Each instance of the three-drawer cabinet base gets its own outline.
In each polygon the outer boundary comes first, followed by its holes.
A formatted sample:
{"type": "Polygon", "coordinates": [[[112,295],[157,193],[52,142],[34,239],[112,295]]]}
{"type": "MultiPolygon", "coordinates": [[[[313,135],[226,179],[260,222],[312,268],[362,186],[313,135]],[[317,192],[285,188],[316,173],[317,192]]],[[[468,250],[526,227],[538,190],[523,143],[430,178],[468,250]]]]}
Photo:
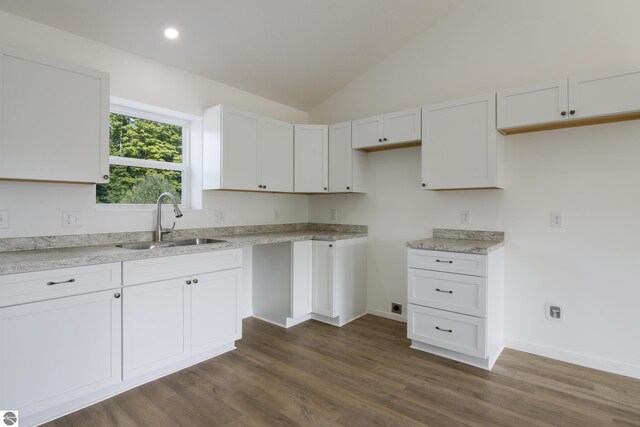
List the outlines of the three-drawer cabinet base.
{"type": "Polygon", "coordinates": [[[431,353],[484,369],[491,370],[503,349],[503,281],[504,248],[499,248],[486,254],[474,254],[414,249],[408,250],[408,284],[407,337],[412,340],[411,348],[431,353]]]}

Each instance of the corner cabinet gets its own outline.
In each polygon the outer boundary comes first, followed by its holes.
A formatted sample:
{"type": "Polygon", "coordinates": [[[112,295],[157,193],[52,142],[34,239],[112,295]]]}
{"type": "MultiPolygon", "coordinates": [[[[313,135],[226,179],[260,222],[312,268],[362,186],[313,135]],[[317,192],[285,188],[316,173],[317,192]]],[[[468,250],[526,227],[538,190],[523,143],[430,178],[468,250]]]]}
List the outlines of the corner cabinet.
{"type": "Polygon", "coordinates": [[[496,130],[496,93],[491,93],[486,95],[422,107],[422,188],[428,190],[481,189],[494,188],[504,188],[504,137],[496,130]]]}
{"type": "Polygon", "coordinates": [[[58,60],[5,47],[0,47],[0,179],[87,183],[106,183],[109,177],[109,78],[108,74],[58,60]]]}
{"type": "Polygon", "coordinates": [[[613,73],[604,73],[592,75],[572,77],[516,88],[499,91],[497,95],[497,126],[504,135],[541,130],[578,126],[640,118],[640,69],[636,67],[613,73]]]}
{"type": "Polygon", "coordinates": [[[421,116],[420,107],[411,109],[352,121],[353,131],[353,148],[368,151],[376,151],[402,147],[419,145],[421,136],[421,116]]]}
{"type": "Polygon", "coordinates": [[[329,150],[328,131],[329,129],[327,125],[295,125],[294,130],[295,134],[294,138],[295,144],[295,193],[326,193],[329,189],[329,150]]]}
{"type": "Polygon", "coordinates": [[[366,153],[352,149],[352,122],[344,122],[329,126],[329,192],[334,193],[357,192],[362,193],[366,192],[365,167],[365,159],[366,153]]]}
{"type": "Polygon", "coordinates": [[[208,109],[204,113],[203,172],[203,188],[232,190],[279,192],[292,192],[294,188],[293,181],[293,125],[288,123],[246,112],[230,107],[219,105],[208,109]]]}

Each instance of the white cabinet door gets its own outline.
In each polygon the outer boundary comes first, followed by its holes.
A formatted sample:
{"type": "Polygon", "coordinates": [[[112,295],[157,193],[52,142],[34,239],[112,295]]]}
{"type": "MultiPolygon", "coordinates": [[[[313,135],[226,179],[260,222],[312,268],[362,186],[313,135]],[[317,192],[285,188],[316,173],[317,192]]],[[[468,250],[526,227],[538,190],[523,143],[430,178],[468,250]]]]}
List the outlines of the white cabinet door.
{"type": "Polygon", "coordinates": [[[190,320],[187,279],[182,278],[123,288],[123,378],[127,380],[163,367],[187,358],[190,352],[189,337],[189,324],[190,320]]]}
{"type": "Polygon", "coordinates": [[[238,311],[238,295],[242,274],[241,269],[235,269],[195,276],[191,279],[190,292],[191,316],[191,355],[199,354],[239,339],[241,334],[241,323],[238,311]]]}
{"type": "Polygon", "coordinates": [[[504,168],[503,136],[496,131],[495,92],[487,95],[423,107],[422,164],[423,188],[433,190],[487,188],[503,188],[504,168]]]}
{"type": "Polygon", "coordinates": [[[261,178],[258,186],[262,185],[262,190],[280,192],[293,192],[294,188],[294,155],[293,132],[293,125],[289,123],[267,118],[262,118],[261,168],[261,178]]]}
{"type": "Polygon", "coordinates": [[[0,309],[0,408],[18,410],[23,417],[106,388],[121,381],[121,298],[116,298],[120,290],[99,292],[9,307],[0,309]]]}
{"type": "Polygon", "coordinates": [[[109,78],[108,74],[8,48],[0,48],[0,178],[9,179],[92,183],[107,183],[109,172],[108,146],[109,100],[109,78]]]}
{"type": "Polygon", "coordinates": [[[292,243],[292,287],[291,310],[291,319],[310,314],[312,310],[312,277],[313,265],[312,258],[313,254],[312,241],[301,241],[292,243]]]}
{"type": "Polygon", "coordinates": [[[382,137],[383,139],[383,124],[384,120],[382,115],[373,117],[362,119],[352,121],[352,131],[353,143],[352,147],[355,149],[379,146],[383,144],[382,137]]]}
{"type": "Polygon", "coordinates": [[[222,123],[222,188],[241,190],[258,190],[259,180],[258,174],[259,164],[258,160],[261,135],[261,118],[256,115],[224,106],[223,110],[222,123]]]}
{"type": "Polygon", "coordinates": [[[640,111],[640,71],[636,68],[616,73],[610,73],[576,77],[569,78],[569,101],[571,117],[580,118],[588,118],[618,114],[623,115],[640,111]]]}
{"type": "Polygon", "coordinates": [[[415,108],[407,110],[384,115],[383,134],[383,143],[388,144],[400,143],[421,140],[421,108],[415,108]]]}
{"type": "Polygon", "coordinates": [[[324,125],[295,125],[295,136],[294,140],[295,144],[295,192],[310,193],[320,193],[328,191],[328,126],[324,125]]]}
{"type": "Polygon", "coordinates": [[[335,250],[333,242],[313,241],[312,244],[313,267],[312,282],[312,312],[318,314],[333,318],[338,315],[337,295],[335,291],[335,280],[334,276],[335,260],[335,250]]]}
{"type": "Polygon", "coordinates": [[[567,79],[561,79],[539,84],[499,91],[497,95],[497,129],[506,130],[515,128],[560,122],[565,121],[569,118],[568,99],[568,84],[567,79]]]}
{"type": "Polygon", "coordinates": [[[351,122],[346,122],[329,126],[329,192],[349,192],[353,191],[352,161],[351,132],[351,122]]]}

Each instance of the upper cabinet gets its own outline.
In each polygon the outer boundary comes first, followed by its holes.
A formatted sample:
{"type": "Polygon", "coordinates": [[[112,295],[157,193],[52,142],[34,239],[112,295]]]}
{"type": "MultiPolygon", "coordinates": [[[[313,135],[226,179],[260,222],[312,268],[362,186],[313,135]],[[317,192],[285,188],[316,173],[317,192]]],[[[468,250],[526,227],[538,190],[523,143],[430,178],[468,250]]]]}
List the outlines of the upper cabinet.
{"type": "Polygon", "coordinates": [[[375,151],[402,147],[419,145],[421,137],[421,111],[419,107],[413,109],[352,121],[352,148],[368,151],[375,151]]]}
{"type": "Polygon", "coordinates": [[[294,125],[295,135],[294,139],[295,143],[295,192],[310,193],[319,193],[328,192],[329,159],[328,138],[328,125],[294,125]]]}
{"type": "Polygon", "coordinates": [[[485,188],[504,188],[504,144],[503,137],[496,129],[496,93],[491,94],[428,106],[422,108],[422,188],[430,190],[472,189],[485,188]]]}
{"type": "Polygon", "coordinates": [[[364,159],[365,153],[352,149],[352,125],[350,121],[329,126],[329,192],[333,193],[356,192],[366,192],[364,164],[364,159]]]}
{"type": "Polygon", "coordinates": [[[218,105],[204,111],[203,176],[204,189],[293,192],[293,125],[226,106],[218,105]]]}
{"type": "Polygon", "coordinates": [[[109,178],[109,74],[78,66],[65,62],[0,46],[0,179],[90,183],[106,183],[109,178]]]}
{"type": "Polygon", "coordinates": [[[507,90],[499,91],[497,95],[497,126],[503,134],[510,134],[617,121],[640,118],[640,71],[636,68],[616,73],[611,73],[569,78],[507,90]]]}

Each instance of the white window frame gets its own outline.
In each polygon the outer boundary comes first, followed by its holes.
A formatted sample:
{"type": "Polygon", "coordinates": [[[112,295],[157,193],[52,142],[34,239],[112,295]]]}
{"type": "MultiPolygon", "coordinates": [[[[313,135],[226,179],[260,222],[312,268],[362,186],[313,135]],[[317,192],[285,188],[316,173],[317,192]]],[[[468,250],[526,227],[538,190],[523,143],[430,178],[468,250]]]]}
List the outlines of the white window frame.
{"type": "MultiPolygon", "coordinates": [[[[191,148],[195,146],[195,152],[200,144],[196,144],[201,137],[201,117],[191,115],[111,96],[110,113],[120,114],[153,121],[170,124],[182,127],[182,163],[174,163],[143,159],[138,159],[116,156],[109,156],[109,165],[116,165],[157,169],[165,170],[180,171],[182,176],[181,209],[201,208],[201,196],[195,192],[203,186],[191,182],[193,173],[201,169],[201,165],[192,165],[192,157],[191,148]]],[[[156,204],[111,204],[95,202],[95,210],[140,210],[144,211],[155,210],[156,204]]]]}

